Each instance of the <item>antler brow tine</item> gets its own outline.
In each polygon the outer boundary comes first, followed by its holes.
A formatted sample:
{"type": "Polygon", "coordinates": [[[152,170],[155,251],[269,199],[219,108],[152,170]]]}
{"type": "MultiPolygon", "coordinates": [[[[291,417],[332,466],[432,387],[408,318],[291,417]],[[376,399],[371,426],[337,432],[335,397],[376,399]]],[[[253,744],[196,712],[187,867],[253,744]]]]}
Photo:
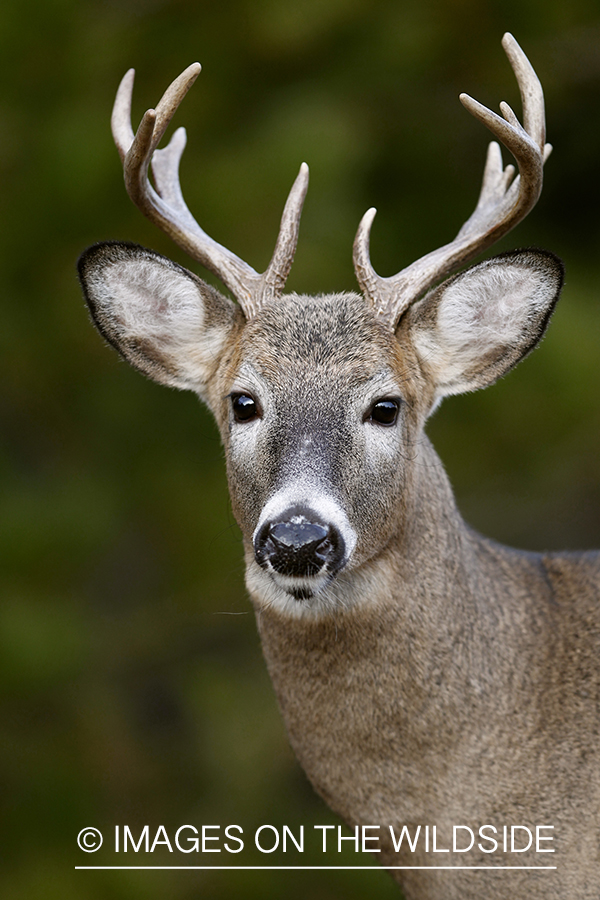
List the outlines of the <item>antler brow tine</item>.
{"type": "Polygon", "coordinates": [[[179,105],[201,71],[200,63],[193,63],[168,87],[156,108],[147,110],[135,135],[131,125],[131,107],[135,71],[131,68],[123,78],[117,92],[111,120],[112,133],[123,164],[125,183],[129,196],[142,212],[172,238],[178,245],[220,279],[238,300],[247,318],[254,316],[263,305],[281,294],[291,267],[298,239],[300,217],[308,185],[308,167],[303,163],[286,202],[278,237],[272,259],[264,273],[260,274],[229,250],[207,235],[192,216],[184,200],[179,181],[179,165],[186,142],[185,128],[177,129],[166,147],[161,150],[157,148],[179,105]],[[151,162],[155,187],[149,182],[148,171],[151,162]]]}
{"type": "Polygon", "coordinates": [[[377,275],[370,261],[369,238],[375,210],[369,210],[361,220],[354,244],[354,264],[358,282],[367,300],[389,325],[394,329],[402,313],[420,296],[441,278],[456,270],[502,237],[525,217],[538,200],[542,188],[544,163],[553,149],[545,141],[545,118],[542,86],[531,64],[513,36],[508,33],[503,36],[502,44],[517,80],[523,104],[523,126],[508,104],[500,103],[501,117],[466,94],[460,94],[461,103],[511,152],[517,162],[519,173],[515,178],[515,168],[510,164],[504,169],[499,144],[494,140],[489,145],[481,190],[476,208],[452,242],[426,255],[395,275],[387,278],[377,275]]]}

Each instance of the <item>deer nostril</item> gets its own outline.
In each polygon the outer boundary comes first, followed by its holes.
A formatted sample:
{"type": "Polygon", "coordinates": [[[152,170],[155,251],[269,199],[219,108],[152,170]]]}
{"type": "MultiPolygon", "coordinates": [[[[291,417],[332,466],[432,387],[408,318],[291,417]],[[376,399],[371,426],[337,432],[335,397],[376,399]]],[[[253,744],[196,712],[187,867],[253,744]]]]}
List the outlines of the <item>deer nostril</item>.
{"type": "Polygon", "coordinates": [[[255,540],[255,556],[258,563],[265,568],[269,567],[279,574],[294,577],[310,577],[318,574],[326,567],[332,574],[338,570],[344,555],[344,541],[334,526],[312,521],[304,515],[287,513],[285,519],[267,523],[262,527],[255,540]]]}

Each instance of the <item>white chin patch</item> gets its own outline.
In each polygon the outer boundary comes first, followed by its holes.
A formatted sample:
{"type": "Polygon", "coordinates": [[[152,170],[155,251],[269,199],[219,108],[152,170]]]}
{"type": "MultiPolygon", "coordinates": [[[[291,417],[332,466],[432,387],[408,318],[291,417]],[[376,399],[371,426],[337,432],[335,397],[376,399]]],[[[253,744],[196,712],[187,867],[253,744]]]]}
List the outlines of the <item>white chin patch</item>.
{"type": "MultiPolygon", "coordinates": [[[[291,619],[315,620],[338,617],[357,607],[372,607],[377,606],[393,593],[397,587],[395,570],[390,566],[384,572],[379,564],[372,565],[367,564],[355,569],[344,569],[334,578],[330,580],[325,579],[325,584],[311,596],[303,599],[297,599],[276,582],[273,573],[263,570],[251,555],[246,568],[246,584],[259,617],[262,610],[272,610],[291,619]]],[[[297,582],[308,581],[314,586],[316,579],[293,579],[297,582]]]]}
{"type": "Polygon", "coordinates": [[[331,581],[331,577],[325,570],[314,576],[308,576],[300,577],[283,575],[274,570],[269,566],[266,572],[280,589],[289,594],[296,600],[309,600],[331,581]]]}
{"type": "Polygon", "coordinates": [[[316,618],[326,615],[331,615],[347,606],[346,601],[338,597],[338,593],[335,589],[337,579],[332,580],[328,574],[305,578],[284,576],[272,570],[264,570],[252,559],[246,569],[246,584],[256,607],[260,610],[270,608],[292,618],[316,618]]]}

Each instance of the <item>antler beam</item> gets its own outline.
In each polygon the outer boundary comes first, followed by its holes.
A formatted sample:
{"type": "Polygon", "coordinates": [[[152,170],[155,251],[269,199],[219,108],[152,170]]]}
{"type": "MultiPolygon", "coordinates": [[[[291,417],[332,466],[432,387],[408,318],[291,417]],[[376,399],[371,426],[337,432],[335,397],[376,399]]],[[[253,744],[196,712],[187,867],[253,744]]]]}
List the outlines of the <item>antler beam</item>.
{"type": "Polygon", "coordinates": [[[308,185],[308,167],[303,163],[287,199],[273,256],[265,272],[260,274],[233,253],[207,235],[191,214],[182,195],[179,178],[179,165],[186,142],[185,128],[178,128],[165,149],[156,149],[182,100],[201,71],[200,63],[193,63],[167,89],[156,108],[146,111],[135,135],[131,125],[131,109],[134,75],[133,68],[127,72],[118,89],[111,120],[113,136],[123,163],[125,183],[128,194],[141,211],[164,231],[189,255],[218,277],[238,300],[247,318],[253,317],[262,306],[281,294],[291,267],[297,243],[300,217],[308,185]],[[151,162],[155,187],[149,182],[148,172],[151,162]]]}
{"type": "Polygon", "coordinates": [[[500,145],[494,140],[489,145],[480,195],[476,208],[452,242],[432,252],[391,277],[381,277],[374,270],[369,257],[369,236],[376,210],[371,208],[364,216],[359,226],[354,245],[354,265],[359,284],[369,303],[394,329],[402,313],[420,296],[441,278],[454,271],[501,238],[527,215],[537,201],[542,190],[543,166],[551,151],[551,145],[545,143],[545,118],[542,86],[531,64],[513,36],[507,32],[501,42],[518,82],[523,106],[523,126],[507,103],[500,103],[502,118],[466,94],[460,94],[460,100],[470,113],[482,122],[516,159],[519,171],[516,178],[514,166],[503,167],[500,145]]]}

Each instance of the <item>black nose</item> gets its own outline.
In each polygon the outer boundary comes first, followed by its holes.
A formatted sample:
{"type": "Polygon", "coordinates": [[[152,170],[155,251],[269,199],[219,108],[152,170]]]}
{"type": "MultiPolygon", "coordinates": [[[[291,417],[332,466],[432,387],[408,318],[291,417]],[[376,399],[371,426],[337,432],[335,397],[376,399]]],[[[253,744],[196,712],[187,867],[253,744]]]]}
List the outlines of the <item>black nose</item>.
{"type": "Polygon", "coordinates": [[[271,566],[276,572],[287,576],[304,577],[316,575],[326,567],[333,574],[340,566],[344,553],[344,542],[335,526],[321,522],[312,511],[295,508],[286,511],[274,520],[265,523],[256,536],[254,543],[256,560],[263,567],[271,566]]]}

